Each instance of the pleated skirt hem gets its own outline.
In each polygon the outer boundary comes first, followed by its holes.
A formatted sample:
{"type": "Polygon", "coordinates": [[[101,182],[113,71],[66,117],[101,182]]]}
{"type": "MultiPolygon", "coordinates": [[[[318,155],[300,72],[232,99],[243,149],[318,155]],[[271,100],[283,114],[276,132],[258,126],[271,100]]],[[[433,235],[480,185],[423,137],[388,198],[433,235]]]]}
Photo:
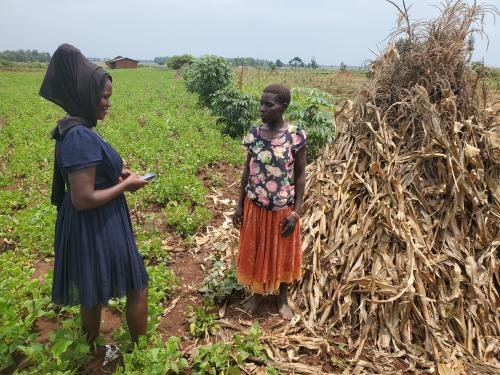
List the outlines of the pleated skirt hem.
{"type": "Polygon", "coordinates": [[[247,197],[244,204],[244,210],[239,242],[237,262],[237,277],[239,284],[248,286],[254,293],[267,294],[278,289],[281,283],[290,283],[300,279],[302,275],[302,254],[299,222],[290,236],[284,237],[281,234],[283,220],[290,215],[293,208],[291,207],[278,211],[267,210],[256,205],[247,197]]]}

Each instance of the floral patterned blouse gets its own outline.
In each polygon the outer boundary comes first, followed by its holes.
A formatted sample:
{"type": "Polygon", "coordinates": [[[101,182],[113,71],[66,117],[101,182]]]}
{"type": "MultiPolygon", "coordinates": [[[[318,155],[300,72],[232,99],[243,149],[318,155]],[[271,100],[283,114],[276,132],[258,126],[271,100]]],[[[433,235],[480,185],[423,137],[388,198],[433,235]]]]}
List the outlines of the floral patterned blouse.
{"type": "Polygon", "coordinates": [[[295,153],[307,143],[306,135],[303,129],[289,124],[287,130],[279,138],[272,140],[265,139],[260,134],[260,126],[252,126],[243,140],[243,144],[248,150],[251,156],[249,167],[250,171],[246,191],[247,196],[256,204],[261,207],[270,210],[280,210],[285,209],[293,205],[295,193],[294,186],[294,167],[295,153]]]}

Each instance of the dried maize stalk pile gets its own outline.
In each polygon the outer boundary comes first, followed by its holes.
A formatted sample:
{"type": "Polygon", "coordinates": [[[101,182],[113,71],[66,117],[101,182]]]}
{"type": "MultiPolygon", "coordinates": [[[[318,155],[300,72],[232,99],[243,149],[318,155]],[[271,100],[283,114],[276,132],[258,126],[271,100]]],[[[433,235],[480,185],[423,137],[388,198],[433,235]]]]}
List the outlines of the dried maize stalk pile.
{"type": "Polygon", "coordinates": [[[483,16],[497,10],[459,0],[442,4],[440,17],[429,22],[411,23],[406,10],[402,11],[400,30],[404,32],[406,42],[403,49],[390,46],[374,65],[372,78],[354,103],[347,103],[337,114],[337,138],[308,169],[302,224],[305,271],[303,281],[293,290],[293,300],[303,309],[308,327],[325,336],[341,331],[352,334],[357,359],[367,341],[384,352],[403,357],[413,368],[432,369],[439,373],[497,373],[500,355],[499,285],[500,281],[498,252],[500,247],[500,177],[499,116],[492,110],[484,110],[485,98],[478,94],[479,78],[468,67],[470,33],[480,29],[483,16]]]}

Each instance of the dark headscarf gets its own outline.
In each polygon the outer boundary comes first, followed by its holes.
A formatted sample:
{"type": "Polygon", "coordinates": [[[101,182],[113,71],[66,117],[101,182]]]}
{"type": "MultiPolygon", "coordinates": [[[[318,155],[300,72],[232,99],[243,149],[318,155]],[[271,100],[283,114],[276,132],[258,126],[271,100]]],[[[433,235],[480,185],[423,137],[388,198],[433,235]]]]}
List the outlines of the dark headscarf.
{"type": "MultiPolygon", "coordinates": [[[[102,68],[92,63],[75,46],[64,44],[57,48],[52,57],[39,92],[40,95],[64,109],[68,115],[64,118],[58,121],[57,125],[52,131],[52,137],[56,139],[64,137],[65,133],[74,126],[80,124],[90,128],[94,127],[97,123],[96,114],[104,88],[107,79],[111,80],[111,76],[106,73],[102,68]]],[[[62,204],[65,191],[65,183],[61,172],[54,157],[54,169],[51,202],[58,207],[62,204]]]]}

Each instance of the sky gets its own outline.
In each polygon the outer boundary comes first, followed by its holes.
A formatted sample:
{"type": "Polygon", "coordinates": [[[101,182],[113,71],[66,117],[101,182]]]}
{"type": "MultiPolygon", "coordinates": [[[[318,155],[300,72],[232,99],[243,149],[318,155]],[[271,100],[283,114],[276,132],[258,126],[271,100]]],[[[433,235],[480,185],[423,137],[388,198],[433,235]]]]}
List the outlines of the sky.
{"type": "MultiPolygon", "coordinates": [[[[387,44],[387,37],[396,27],[397,10],[384,0],[139,0],[0,0],[0,50],[34,49],[52,54],[59,44],[68,43],[75,45],[88,57],[113,57],[119,55],[137,59],[152,59],[157,56],[168,56],[187,53],[197,56],[213,54],[229,57],[250,57],[287,62],[296,55],[308,63],[313,56],[320,65],[338,65],[342,62],[348,65],[358,66],[375,57],[387,44]]],[[[486,39],[476,36],[473,60],[484,60],[485,64],[500,67],[500,16],[495,24],[493,16],[486,16],[485,31],[489,37],[489,47],[486,39]]],[[[435,17],[438,13],[434,5],[440,1],[420,0],[406,0],[407,4],[412,4],[410,12],[413,19],[427,19],[435,17]]],[[[490,0],[489,3],[500,7],[500,0],[490,0]]]]}

